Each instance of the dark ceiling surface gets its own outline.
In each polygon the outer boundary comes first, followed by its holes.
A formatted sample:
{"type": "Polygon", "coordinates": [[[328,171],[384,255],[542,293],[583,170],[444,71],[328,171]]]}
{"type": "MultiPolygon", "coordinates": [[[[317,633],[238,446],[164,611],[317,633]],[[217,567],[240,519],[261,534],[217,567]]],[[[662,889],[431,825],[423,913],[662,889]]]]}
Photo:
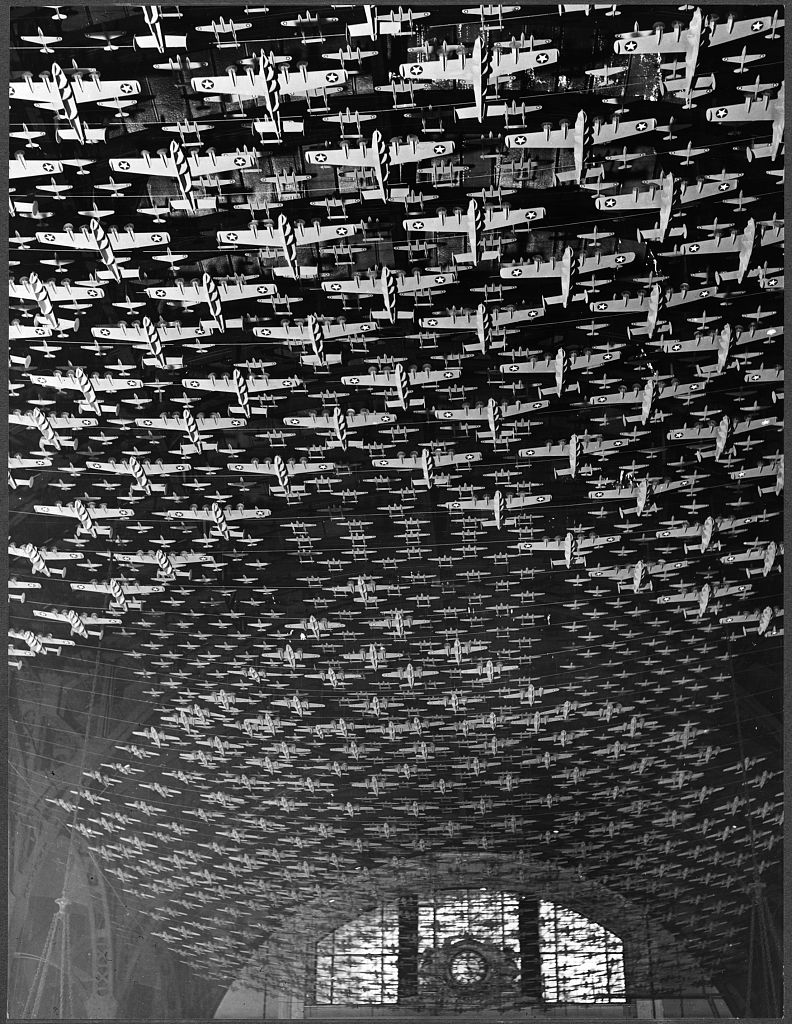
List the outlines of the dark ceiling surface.
{"type": "Polygon", "coordinates": [[[780,835],[780,708],[782,508],[782,40],[773,7],[579,9],[513,7],[491,17],[459,8],[413,8],[413,24],[355,8],[263,9],[164,7],[159,21],[138,7],[75,8],[60,22],[38,7],[12,11],[11,394],[11,688],[54,674],[78,710],[108,685],[136,716],[112,757],[91,767],[62,805],[127,893],[152,907],[165,938],[206,974],[228,979],[291,908],[423,854],[484,850],[571,869],[646,907],[712,971],[740,958],[754,882],[775,877],[780,835]]]}

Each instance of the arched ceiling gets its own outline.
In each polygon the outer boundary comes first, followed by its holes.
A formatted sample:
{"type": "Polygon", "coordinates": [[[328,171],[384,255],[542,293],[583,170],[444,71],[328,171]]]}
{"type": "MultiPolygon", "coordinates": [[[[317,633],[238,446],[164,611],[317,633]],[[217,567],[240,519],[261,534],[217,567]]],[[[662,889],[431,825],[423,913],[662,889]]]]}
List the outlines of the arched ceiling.
{"type": "Polygon", "coordinates": [[[59,704],[81,713],[102,693],[106,733],[127,732],[112,755],[94,763],[61,803],[120,886],[158,919],[162,936],[202,973],[228,980],[295,907],[372,879],[423,854],[482,852],[557,864],[644,906],[711,970],[741,959],[754,881],[775,877],[780,824],[777,708],[781,649],[782,315],[781,24],[770,7],[651,8],[659,34],[642,8],[508,7],[499,18],[448,6],[414,9],[412,24],[379,9],[321,8],[318,22],[280,6],[208,8],[73,8],[58,22],[48,9],[16,8],[12,20],[11,421],[12,714],[37,678],[61,680],[59,704]]]}

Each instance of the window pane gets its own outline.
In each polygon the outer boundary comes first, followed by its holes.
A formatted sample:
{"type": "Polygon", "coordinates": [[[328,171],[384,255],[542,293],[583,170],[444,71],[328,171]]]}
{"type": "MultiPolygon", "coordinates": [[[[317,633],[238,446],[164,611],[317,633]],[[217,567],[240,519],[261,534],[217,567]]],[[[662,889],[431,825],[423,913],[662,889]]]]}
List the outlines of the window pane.
{"type": "Polygon", "coordinates": [[[620,939],[601,926],[565,908],[544,901],[540,902],[540,950],[544,995],[547,1002],[625,1002],[623,945],[620,939]]]}
{"type": "Polygon", "coordinates": [[[381,906],[342,926],[319,941],[316,947],[316,1002],[339,1004],[391,1003],[397,1001],[398,987],[398,916],[397,903],[381,906]]]}

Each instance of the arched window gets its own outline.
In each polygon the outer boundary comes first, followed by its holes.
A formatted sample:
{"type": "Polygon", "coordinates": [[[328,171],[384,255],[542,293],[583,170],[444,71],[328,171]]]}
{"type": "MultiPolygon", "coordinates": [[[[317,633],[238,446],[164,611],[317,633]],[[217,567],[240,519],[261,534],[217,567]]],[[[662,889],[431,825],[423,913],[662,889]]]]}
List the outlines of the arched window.
{"type": "Polygon", "coordinates": [[[430,992],[436,1001],[438,993],[449,992],[462,1005],[467,997],[486,996],[487,986],[502,999],[540,999],[548,1003],[625,1001],[624,957],[622,940],[602,926],[560,905],[514,893],[475,889],[441,891],[430,897],[406,897],[378,906],[320,939],[316,946],[315,1001],[319,1004],[405,1004],[430,992]]]}

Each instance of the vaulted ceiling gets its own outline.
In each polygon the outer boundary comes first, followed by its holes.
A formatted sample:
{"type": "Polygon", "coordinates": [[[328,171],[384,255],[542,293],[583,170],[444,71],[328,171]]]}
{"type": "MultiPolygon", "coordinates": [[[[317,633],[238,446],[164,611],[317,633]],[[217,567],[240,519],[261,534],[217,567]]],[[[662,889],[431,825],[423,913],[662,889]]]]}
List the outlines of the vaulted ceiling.
{"type": "Polygon", "coordinates": [[[506,7],[499,17],[448,6],[413,8],[413,20],[351,7],[319,8],[319,20],[280,5],[264,9],[223,6],[221,21],[210,7],[68,9],[64,20],[18,7],[11,21],[11,656],[15,714],[41,679],[54,679],[93,743],[99,696],[119,746],[92,762],[61,804],[123,890],[158,918],[161,935],[206,974],[228,979],[290,910],[342,888],[375,892],[383,869],[436,853],[498,854],[571,872],[628,900],[684,939],[708,972],[742,958],[756,882],[774,883],[778,867],[782,521],[782,107],[780,26],[771,7],[686,9],[506,7]]]}

